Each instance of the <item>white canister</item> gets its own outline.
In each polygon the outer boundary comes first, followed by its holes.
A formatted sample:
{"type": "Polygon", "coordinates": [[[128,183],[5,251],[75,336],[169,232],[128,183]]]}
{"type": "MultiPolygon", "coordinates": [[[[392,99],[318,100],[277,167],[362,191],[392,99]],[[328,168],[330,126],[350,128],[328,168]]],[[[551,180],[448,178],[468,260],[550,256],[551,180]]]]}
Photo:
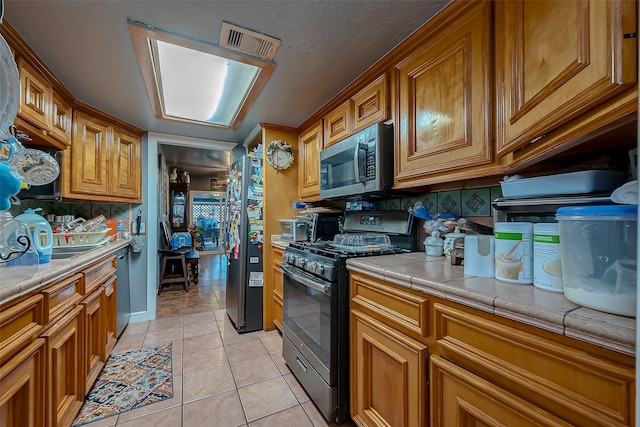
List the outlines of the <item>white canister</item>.
{"type": "Polygon", "coordinates": [[[528,222],[499,222],[494,224],[495,244],[495,278],[499,280],[511,283],[524,284],[533,284],[533,224],[528,222]]]}
{"type": "Polygon", "coordinates": [[[495,266],[494,262],[495,256],[494,252],[495,242],[494,236],[480,235],[467,235],[464,240],[464,274],[480,277],[494,277],[495,273],[495,266]]]}
{"type": "Polygon", "coordinates": [[[534,270],[533,285],[541,289],[557,292],[564,292],[563,285],[562,268],[560,254],[560,240],[558,223],[540,223],[534,225],[533,246],[533,264],[534,270]]]}

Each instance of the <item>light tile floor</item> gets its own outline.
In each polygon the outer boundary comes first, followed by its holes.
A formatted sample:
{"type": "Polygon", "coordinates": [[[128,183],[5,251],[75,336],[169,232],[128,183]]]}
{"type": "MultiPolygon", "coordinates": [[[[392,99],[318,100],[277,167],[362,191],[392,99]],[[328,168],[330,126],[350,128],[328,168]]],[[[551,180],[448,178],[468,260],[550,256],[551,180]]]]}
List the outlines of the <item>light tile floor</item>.
{"type": "MultiPolygon", "coordinates": [[[[178,286],[164,290],[158,298],[156,320],[128,325],[114,348],[114,352],[121,352],[166,342],[173,342],[174,398],[92,423],[87,427],[148,427],[230,427],[241,426],[262,427],[275,426],[314,427],[329,426],[288,368],[281,354],[282,339],[278,331],[238,334],[224,311],[226,270],[226,259],[221,255],[208,255],[201,258],[199,285],[192,284],[188,293],[178,286]]],[[[354,426],[351,422],[340,426],[354,426]]]]}

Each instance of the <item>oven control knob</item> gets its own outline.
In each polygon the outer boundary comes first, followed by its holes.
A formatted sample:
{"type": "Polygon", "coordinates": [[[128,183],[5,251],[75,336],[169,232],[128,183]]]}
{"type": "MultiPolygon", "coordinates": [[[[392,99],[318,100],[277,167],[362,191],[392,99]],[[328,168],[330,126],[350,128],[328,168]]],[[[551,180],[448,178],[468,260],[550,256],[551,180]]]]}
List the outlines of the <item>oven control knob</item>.
{"type": "Polygon", "coordinates": [[[319,274],[323,274],[324,272],[324,264],[319,263],[316,265],[315,272],[315,273],[319,274]]]}
{"type": "Polygon", "coordinates": [[[305,269],[306,270],[310,272],[313,272],[317,263],[315,261],[311,261],[306,264],[305,269]]]}
{"type": "Polygon", "coordinates": [[[304,258],[298,258],[296,257],[294,261],[294,264],[298,267],[304,267],[306,263],[306,259],[304,258]]]}

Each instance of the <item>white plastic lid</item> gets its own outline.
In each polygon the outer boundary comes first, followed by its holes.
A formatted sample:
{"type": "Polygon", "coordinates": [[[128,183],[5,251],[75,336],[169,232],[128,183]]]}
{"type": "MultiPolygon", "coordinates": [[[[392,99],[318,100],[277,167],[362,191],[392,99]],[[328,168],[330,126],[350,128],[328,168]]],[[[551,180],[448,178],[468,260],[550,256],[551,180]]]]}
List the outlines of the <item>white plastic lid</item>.
{"type": "Polygon", "coordinates": [[[529,222],[497,222],[494,226],[494,230],[499,231],[533,231],[533,223],[529,222]]]}

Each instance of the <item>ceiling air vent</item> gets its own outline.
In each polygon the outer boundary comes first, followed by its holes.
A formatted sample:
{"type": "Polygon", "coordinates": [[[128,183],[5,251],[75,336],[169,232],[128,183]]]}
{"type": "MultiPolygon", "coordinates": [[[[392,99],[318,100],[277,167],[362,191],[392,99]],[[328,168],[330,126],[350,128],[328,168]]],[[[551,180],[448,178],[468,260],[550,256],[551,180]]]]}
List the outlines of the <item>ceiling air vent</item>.
{"type": "Polygon", "coordinates": [[[224,22],[223,21],[220,39],[220,46],[266,60],[273,60],[277,51],[281,44],[280,40],[272,37],[224,22]]]}

